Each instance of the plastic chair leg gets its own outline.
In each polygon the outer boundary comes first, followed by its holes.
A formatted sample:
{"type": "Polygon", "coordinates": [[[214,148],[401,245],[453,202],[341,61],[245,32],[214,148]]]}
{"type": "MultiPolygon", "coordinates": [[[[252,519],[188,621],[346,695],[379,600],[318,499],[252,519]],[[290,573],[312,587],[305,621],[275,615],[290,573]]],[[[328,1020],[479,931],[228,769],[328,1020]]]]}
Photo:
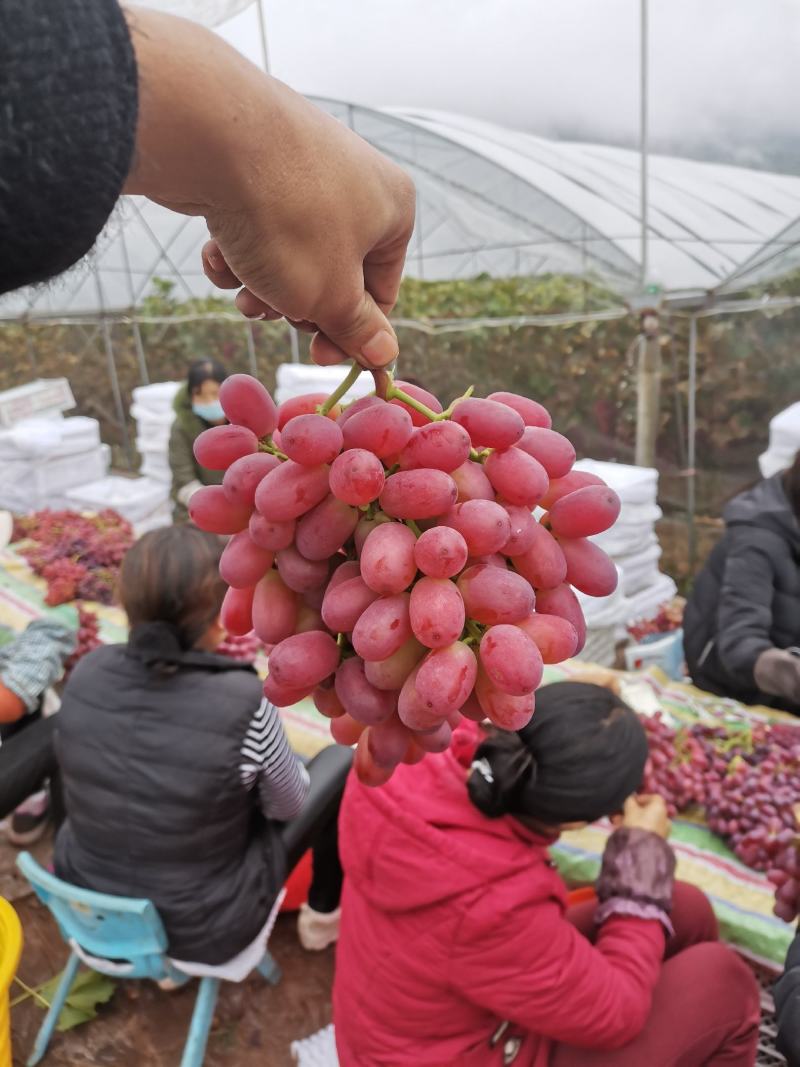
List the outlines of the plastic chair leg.
{"type": "Polygon", "coordinates": [[[265,951],[264,956],[257,969],[264,979],[272,985],[276,985],[281,981],[282,975],[280,967],[268,951],[265,951]]]}
{"type": "Polygon", "coordinates": [[[213,1018],[213,1014],[219,987],[219,979],[203,977],[199,986],[187,1039],[181,1062],[181,1067],[201,1067],[204,1059],[207,1041],[213,1018]]]}
{"type": "Polygon", "coordinates": [[[78,955],[73,951],[70,956],[65,968],[63,976],[42,1025],[36,1038],[32,1052],[27,1062],[27,1067],[35,1067],[44,1056],[56,1025],[79,966],[80,961],[78,955]]]}

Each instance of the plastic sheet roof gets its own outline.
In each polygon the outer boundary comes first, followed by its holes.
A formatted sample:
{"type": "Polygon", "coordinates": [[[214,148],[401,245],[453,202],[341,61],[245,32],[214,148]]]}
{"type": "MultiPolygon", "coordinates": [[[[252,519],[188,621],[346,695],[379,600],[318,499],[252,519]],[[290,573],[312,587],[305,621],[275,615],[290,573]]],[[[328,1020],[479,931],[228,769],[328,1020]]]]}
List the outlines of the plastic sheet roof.
{"type": "MultiPolygon", "coordinates": [[[[558,142],[459,115],[421,109],[378,109],[317,98],[316,102],[411,172],[419,193],[417,224],[409,251],[407,274],[428,279],[468,278],[483,272],[496,276],[560,273],[594,277],[623,298],[637,295],[648,282],[669,296],[704,299],[709,292],[733,292],[800,266],[800,177],[658,156],[649,158],[648,272],[643,280],[640,263],[639,155],[634,151],[598,145],[558,142]]],[[[178,298],[215,293],[200,269],[199,249],[207,237],[203,220],[178,216],[141,198],[124,198],[89,259],[53,285],[0,299],[0,317],[62,317],[121,311],[139,305],[155,277],[173,281],[178,298]]]]}

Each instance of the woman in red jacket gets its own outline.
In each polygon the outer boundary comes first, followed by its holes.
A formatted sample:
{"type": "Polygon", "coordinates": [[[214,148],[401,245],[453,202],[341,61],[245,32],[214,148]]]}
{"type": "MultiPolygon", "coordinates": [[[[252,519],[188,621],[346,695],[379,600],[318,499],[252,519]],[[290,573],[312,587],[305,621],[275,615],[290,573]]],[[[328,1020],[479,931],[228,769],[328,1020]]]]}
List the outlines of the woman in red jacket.
{"type": "Polygon", "coordinates": [[[635,796],[647,756],[646,738],[635,714],[608,690],[579,683],[560,683],[540,690],[533,722],[517,734],[483,732],[475,723],[462,724],[449,751],[414,766],[401,766],[386,786],[369,790],[351,776],[340,816],[340,846],[346,874],[334,993],[336,1037],[341,1067],[589,1067],[697,1067],[707,1064],[747,1067],[755,1062],[760,998],[755,980],[743,962],[717,940],[716,922],[706,898],[691,886],[673,882],[674,855],[665,841],[669,827],[662,798],[635,796]],[[595,903],[568,910],[566,890],[546,851],[561,831],[612,814],[618,826],[607,841],[595,903]]]}

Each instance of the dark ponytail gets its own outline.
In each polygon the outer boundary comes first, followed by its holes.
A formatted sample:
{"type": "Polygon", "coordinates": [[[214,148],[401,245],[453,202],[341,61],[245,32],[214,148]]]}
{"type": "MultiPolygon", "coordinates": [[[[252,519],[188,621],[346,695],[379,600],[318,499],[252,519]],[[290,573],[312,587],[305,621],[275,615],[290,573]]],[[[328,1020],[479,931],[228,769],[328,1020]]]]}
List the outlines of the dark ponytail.
{"type": "Polygon", "coordinates": [[[491,818],[497,818],[516,810],[519,797],[525,788],[535,785],[537,769],[535,759],[518,734],[498,731],[490,735],[477,749],[467,784],[468,794],[472,802],[482,813],[491,818]]]}

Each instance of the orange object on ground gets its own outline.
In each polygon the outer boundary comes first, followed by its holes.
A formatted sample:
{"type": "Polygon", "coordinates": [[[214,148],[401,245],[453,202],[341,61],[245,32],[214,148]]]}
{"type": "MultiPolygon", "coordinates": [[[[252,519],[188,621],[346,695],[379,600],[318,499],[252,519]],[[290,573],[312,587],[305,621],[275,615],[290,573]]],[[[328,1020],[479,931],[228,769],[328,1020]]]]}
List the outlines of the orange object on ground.
{"type": "Polygon", "coordinates": [[[9,1003],[9,989],[18,965],[22,947],[22,932],[20,923],[15,911],[7,901],[0,897],[0,1067],[12,1067],[9,1003]]]}
{"type": "Polygon", "coordinates": [[[590,885],[576,888],[568,892],[567,903],[568,907],[588,902],[596,899],[596,895],[594,887],[590,885]]]}
{"type": "Polygon", "coordinates": [[[285,884],[286,894],[279,912],[296,912],[307,899],[312,877],[312,853],[309,849],[300,860],[289,876],[285,884]]]}

